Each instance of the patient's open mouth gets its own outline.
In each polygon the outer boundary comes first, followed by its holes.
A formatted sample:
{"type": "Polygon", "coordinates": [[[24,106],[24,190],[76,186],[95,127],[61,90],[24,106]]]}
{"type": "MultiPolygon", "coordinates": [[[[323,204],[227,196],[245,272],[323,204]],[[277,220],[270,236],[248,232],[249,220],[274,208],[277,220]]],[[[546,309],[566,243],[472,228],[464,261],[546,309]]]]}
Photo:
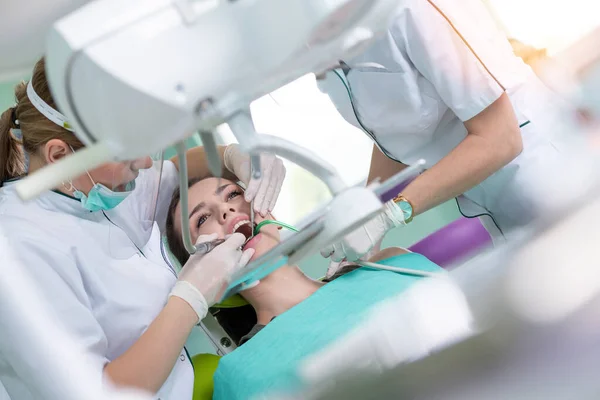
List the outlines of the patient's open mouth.
{"type": "Polygon", "coordinates": [[[239,233],[243,234],[246,238],[246,243],[251,239],[253,235],[253,231],[256,226],[256,224],[255,223],[253,227],[249,220],[243,220],[235,224],[233,231],[233,233],[239,233]]]}

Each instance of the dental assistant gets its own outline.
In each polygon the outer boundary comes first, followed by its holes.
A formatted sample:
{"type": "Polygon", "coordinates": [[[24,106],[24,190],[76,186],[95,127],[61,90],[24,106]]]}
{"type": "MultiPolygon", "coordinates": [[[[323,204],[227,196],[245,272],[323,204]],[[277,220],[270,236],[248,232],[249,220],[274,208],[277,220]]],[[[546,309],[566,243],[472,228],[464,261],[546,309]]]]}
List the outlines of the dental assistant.
{"type": "Polygon", "coordinates": [[[527,65],[515,55],[505,35],[500,31],[480,0],[400,0],[387,33],[355,58],[341,61],[338,68],[318,77],[319,88],[330,96],[337,109],[347,121],[366,132],[375,141],[368,181],[380,177],[383,181],[419,159],[426,159],[427,170],[387,204],[385,213],[348,236],[336,245],[323,249],[322,255],[336,261],[357,259],[365,255],[390,229],[410,223],[413,217],[455,197],[464,216],[479,217],[495,239],[501,238],[508,232],[531,221],[556,188],[549,185],[553,168],[563,164],[558,118],[560,105],[527,65]]]}
{"type": "MultiPolygon", "coordinates": [[[[36,64],[30,84],[22,83],[15,88],[16,106],[3,113],[0,122],[0,227],[20,261],[16,268],[25,268],[42,296],[47,300],[54,318],[75,340],[74,345],[93,356],[99,379],[107,378],[117,385],[138,388],[149,392],[164,400],[192,399],[194,372],[184,346],[192,329],[206,315],[208,308],[217,300],[233,273],[248,262],[254,251],[239,250],[246,238],[240,234],[233,235],[209,254],[192,256],[178,275],[168,261],[161,239],[169,204],[178,180],[178,162],[176,158],[162,163],[162,168],[154,168],[150,158],[108,163],[70,181],[30,202],[23,203],[15,192],[14,181],[66,156],[84,146],[68,128],[65,118],[57,109],[50,92],[42,59],[36,64]]],[[[250,159],[236,145],[221,149],[229,178],[238,178],[252,188],[245,198],[255,200],[255,209],[265,214],[274,207],[285,173],[281,160],[271,156],[261,156],[262,180],[250,181],[250,159]]],[[[0,354],[0,378],[11,398],[22,400],[39,399],[45,388],[36,386],[36,376],[45,373],[37,368],[32,354],[27,354],[28,343],[11,343],[23,351],[18,359],[0,354]]],[[[190,177],[209,176],[203,148],[195,148],[188,152],[190,177]]]]}

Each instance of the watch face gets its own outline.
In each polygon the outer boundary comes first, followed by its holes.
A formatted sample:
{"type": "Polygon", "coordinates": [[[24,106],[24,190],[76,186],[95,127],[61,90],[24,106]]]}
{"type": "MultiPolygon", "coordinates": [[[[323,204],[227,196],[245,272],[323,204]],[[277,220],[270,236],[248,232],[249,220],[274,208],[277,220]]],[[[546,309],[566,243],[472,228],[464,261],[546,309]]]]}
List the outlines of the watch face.
{"type": "Polygon", "coordinates": [[[405,216],[405,219],[408,219],[412,217],[413,211],[412,207],[409,202],[403,200],[399,202],[398,205],[403,212],[405,216]]]}

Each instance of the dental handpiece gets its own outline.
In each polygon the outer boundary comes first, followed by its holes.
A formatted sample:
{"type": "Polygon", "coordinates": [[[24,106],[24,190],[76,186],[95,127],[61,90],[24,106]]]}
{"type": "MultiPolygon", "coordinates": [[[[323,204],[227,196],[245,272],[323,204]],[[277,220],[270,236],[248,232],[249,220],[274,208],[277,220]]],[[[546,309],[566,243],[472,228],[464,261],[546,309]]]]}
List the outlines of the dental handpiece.
{"type": "Polygon", "coordinates": [[[206,254],[210,252],[215,248],[221,244],[225,242],[225,239],[215,239],[215,240],[207,242],[200,243],[195,245],[196,251],[197,253],[206,254]]]}
{"type": "Polygon", "coordinates": [[[250,237],[254,237],[255,233],[255,225],[254,221],[255,217],[254,206],[254,200],[252,200],[250,204],[250,221],[252,229],[252,232],[250,237]]]}
{"type": "MultiPolygon", "coordinates": [[[[260,156],[256,156],[252,155],[251,158],[250,170],[252,179],[259,179],[261,174],[260,165],[260,156]]],[[[254,203],[254,199],[252,199],[250,203],[250,219],[252,230],[250,237],[254,237],[255,232],[254,231],[255,224],[254,223],[255,218],[254,203]]]]}

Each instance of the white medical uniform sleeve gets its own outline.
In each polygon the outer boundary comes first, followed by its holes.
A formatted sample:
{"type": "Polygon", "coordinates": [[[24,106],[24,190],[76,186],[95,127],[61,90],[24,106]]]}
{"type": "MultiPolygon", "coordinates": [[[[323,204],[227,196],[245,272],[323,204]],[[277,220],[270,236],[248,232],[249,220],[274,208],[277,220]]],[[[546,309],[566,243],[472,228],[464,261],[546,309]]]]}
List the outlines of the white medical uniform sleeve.
{"type": "MultiPolygon", "coordinates": [[[[407,0],[401,2],[403,9],[390,27],[391,34],[398,47],[406,49],[407,55],[416,68],[434,87],[446,105],[463,121],[467,121],[480,113],[501,96],[503,89],[485,69],[445,18],[426,0],[407,0]]],[[[471,44],[485,63],[485,50],[482,45],[486,43],[486,39],[472,37],[474,32],[468,30],[467,17],[456,18],[462,10],[460,2],[449,3],[439,0],[434,2],[445,12],[451,12],[450,17],[454,25],[468,41],[474,39],[476,43],[471,44]]],[[[489,31],[480,33],[481,37],[487,35],[489,31]]]]}
{"type": "MultiPolygon", "coordinates": [[[[40,243],[30,239],[18,238],[9,242],[22,265],[16,267],[24,268],[38,291],[38,295],[47,301],[48,308],[54,321],[77,341],[76,345],[87,351],[95,363],[89,367],[96,368],[101,379],[104,367],[109,361],[107,357],[108,345],[107,338],[101,326],[93,313],[90,300],[86,292],[82,277],[73,258],[57,250],[48,242],[40,243]]],[[[35,362],[27,364],[27,360],[16,360],[9,360],[10,364],[16,363],[22,368],[31,368],[35,369],[35,362]]],[[[27,342],[17,345],[27,348],[27,342]]],[[[32,370],[32,374],[41,372],[32,370]]]]}

